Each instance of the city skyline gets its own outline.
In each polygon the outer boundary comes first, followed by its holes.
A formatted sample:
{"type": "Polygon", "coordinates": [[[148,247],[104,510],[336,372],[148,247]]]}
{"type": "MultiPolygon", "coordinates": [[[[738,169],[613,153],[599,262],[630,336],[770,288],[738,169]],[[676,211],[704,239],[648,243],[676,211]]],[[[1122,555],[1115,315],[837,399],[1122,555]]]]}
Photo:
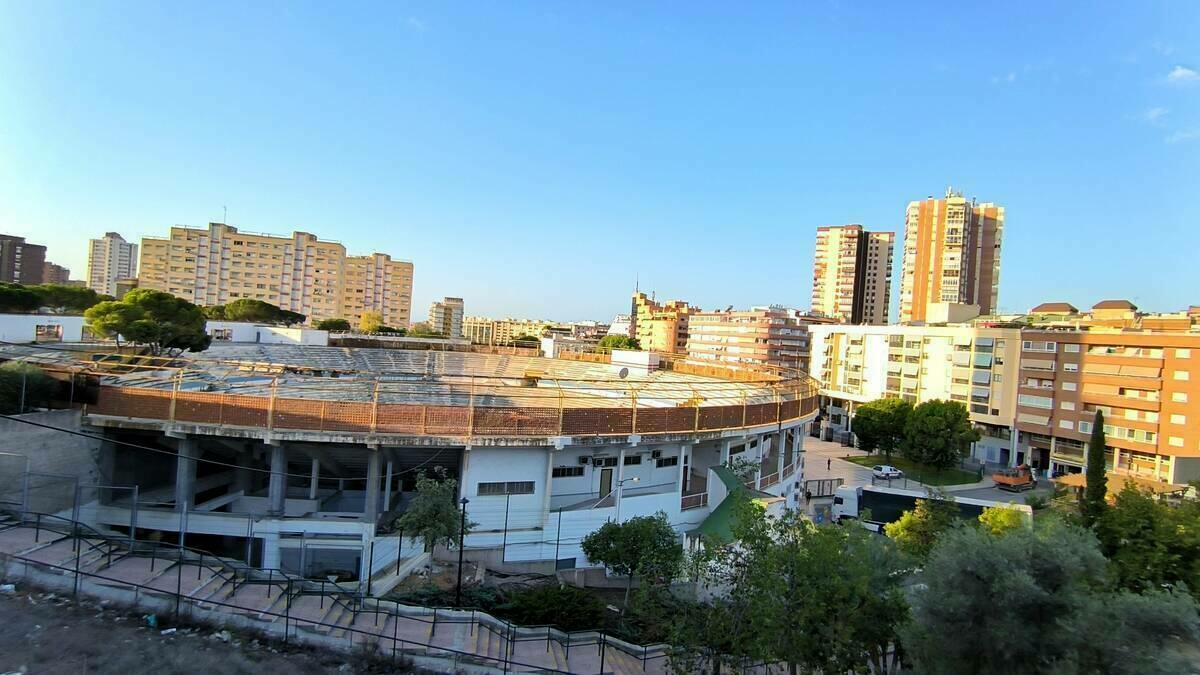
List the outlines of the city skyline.
{"type": "MultiPolygon", "coordinates": [[[[663,299],[681,297],[704,309],[777,303],[804,309],[811,294],[814,231],[820,226],[860,223],[870,231],[895,231],[901,248],[906,204],[954,187],[1007,208],[1000,311],[1021,312],[1047,300],[1127,298],[1146,309],[1172,312],[1193,303],[1197,277],[1186,256],[1200,247],[1196,207],[1184,200],[1200,171],[1200,56],[1188,40],[1200,17],[1192,6],[1114,7],[1091,14],[1056,8],[961,8],[952,13],[918,10],[931,40],[912,46],[885,27],[915,18],[911,8],[762,7],[752,16],[722,16],[716,8],[697,7],[693,21],[678,26],[663,9],[563,9],[360,8],[358,15],[322,16],[319,9],[222,8],[207,14],[179,8],[151,8],[127,23],[113,23],[111,10],[44,5],[1,8],[0,95],[21,104],[0,107],[0,230],[48,247],[50,259],[83,275],[87,240],[115,230],[134,243],[182,223],[196,228],[222,219],[247,231],[285,233],[298,229],[344,243],[353,254],[378,250],[421,266],[411,302],[420,308],[447,294],[464,297],[476,315],[606,319],[622,311],[636,279],[663,299]],[[702,264],[758,257],[765,250],[781,252],[769,274],[711,274],[702,264]],[[1026,45],[1019,54],[991,47],[965,49],[951,38],[973,25],[988,25],[996,44],[1026,45]],[[250,36],[270,23],[278,41],[263,43],[250,36]],[[161,48],[204,41],[212,51],[161,48]],[[1067,45],[1055,37],[1068,28],[1080,38],[1067,45]],[[1128,254],[1133,231],[1142,254],[1128,254]]],[[[892,321],[900,279],[894,278],[892,321]]]]}

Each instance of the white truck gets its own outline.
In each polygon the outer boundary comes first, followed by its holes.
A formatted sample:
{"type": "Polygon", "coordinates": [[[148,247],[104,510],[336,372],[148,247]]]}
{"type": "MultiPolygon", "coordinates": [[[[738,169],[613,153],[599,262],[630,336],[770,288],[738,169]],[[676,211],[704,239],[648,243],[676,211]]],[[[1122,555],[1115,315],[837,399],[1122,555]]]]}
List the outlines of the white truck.
{"type": "MultiPolygon", "coordinates": [[[[918,500],[931,498],[925,491],[907,490],[866,485],[838,487],[834,494],[834,501],[830,517],[836,522],[849,519],[859,520],[863,526],[874,531],[881,531],[882,525],[899,520],[903,513],[914,509],[918,500]]],[[[987,508],[1001,506],[1014,509],[1023,514],[1028,522],[1032,522],[1032,509],[1027,505],[981,499],[951,496],[960,518],[975,519],[987,508]]]]}

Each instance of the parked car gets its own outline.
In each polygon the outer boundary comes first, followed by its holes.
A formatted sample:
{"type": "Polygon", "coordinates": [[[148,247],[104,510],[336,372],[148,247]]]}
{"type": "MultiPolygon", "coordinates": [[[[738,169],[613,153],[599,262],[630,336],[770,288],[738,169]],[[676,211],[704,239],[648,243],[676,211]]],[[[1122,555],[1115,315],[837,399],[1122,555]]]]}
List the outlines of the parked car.
{"type": "Polygon", "coordinates": [[[904,472],[891,465],[876,465],[872,467],[873,477],[880,479],[896,479],[904,477],[904,472]]]}

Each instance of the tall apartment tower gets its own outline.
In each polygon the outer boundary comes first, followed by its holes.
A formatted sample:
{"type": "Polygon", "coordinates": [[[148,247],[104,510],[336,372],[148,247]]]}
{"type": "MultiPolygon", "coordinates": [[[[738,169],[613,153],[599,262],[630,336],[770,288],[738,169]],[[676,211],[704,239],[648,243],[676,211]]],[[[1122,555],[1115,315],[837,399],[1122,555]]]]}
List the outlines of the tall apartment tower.
{"type": "Polygon", "coordinates": [[[446,297],[439,301],[434,301],[430,307],[428,321],[430,328],[448,338],[455,339],[463,337],[464,302],[462,298],[446,297]]]}
{"type": "Polygon", "coordinates": [[[169,238],[143,238],[138,287],[164,291],[202,306],[221,305],[240,298],[258,299],[307,316],[311,322],[332,318],[359,319],[364,311],[380,312],[386,325],[405,328],[409,325],[413,268],[409,261],[393,261],[388,255],[347,256],[343,244],[321,240],[311,233],[294,232],[290,237],[243,232],[227,224],[211,223],[205,228],[172,227],[169,238]]]}
{"type": "Polygon", "coordinates": [[[46,250],[46,246],[27,243],[23,237],[0,234],[0,282],[37,285],[43,283],[43,279],[46,250]]]}
{"type": "Polygon", "coordinates": [[[106,232],[104,237],[90,240],[89,245],[87,273],[87,287],[100,294],[117,296],[117,280],[135,278],[137,274],[138,245],[126,242],[120,234],[115,232],[106,232]]]}
{"type": "Polygon", "coordinates": [[[930,303],[978,304],[982,315],[993,313],[997,309],[1000,265],[1000,253],[1005,214],[1004,206],[965,199],[961,193],[948,190],[944,198],[910,202],[907,208],[899,320],[903,323],[925,321],[930,303]]]}
{"type": "Polygon", "coordinates": [[[689,317],[699,310],[682,300],[675,300],[659,303],[642,292],[636,292],[632,295],[630,330],[631,336],[637,339],[642,350],[673,354],[687,353],[689,317]]]}
{"type": "Polygon", "coordinates": [[[895,234],[891,232],[867,232],[860,224],[818,227],[815,251],[812,303],[813,312],[848,323],[857,324],[886,324],[888,320],[895,234]]]}

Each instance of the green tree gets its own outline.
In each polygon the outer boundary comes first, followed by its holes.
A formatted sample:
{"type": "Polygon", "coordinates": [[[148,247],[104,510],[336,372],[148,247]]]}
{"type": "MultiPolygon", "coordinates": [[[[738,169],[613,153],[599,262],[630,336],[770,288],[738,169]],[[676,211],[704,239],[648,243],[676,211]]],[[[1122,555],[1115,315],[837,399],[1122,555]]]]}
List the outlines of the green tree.
{"type": "Polygon", "coordinates": [[[1140,489],[1130,480],[1117,494],[1113,505],[1105,509],[1094,527],[1115,579],[1120,586],[1132,590],[1141,590],[1183,584],[1190,589],[1200,589],[1200,502],[1189,500],[1173,505],[1157,500],[1153,494],[1140,489]]]}
{"type": "Polygon", "coordinates": [[[208,348],[212,338],[205,333],[205,317],[198,307],[171,294],[153,290],[140,288],[129,291],[122,300],[101,302],[86,311],[84,315],[88,325],[94,333],[115,338],[119,348],[122,336],[129,342],[146,345],[152,355],[176,355],[185,350],[198,352],[208,348]]]}
{"type": "Polygon", "coordinates": [[[880,399],[864,404],[857,409],[853,421],[853,429],[859,448],[871,453],[878,451],[883,453],[890,463],[892,453],[898,451],[905,436],[905,426],[913,408],[912,403],[900,398],[892,397],[880,399]]]}
{"type": "Polygon", "coordinates": [[[931,494],[929,498],[917,500],[914,510],[904,512],[899,520],[885,525],[884,529],[887,536],[893,540],[901,551],[919,560],[925,560],[940,537],[954,525],[957,511],[952,498],[946,495],[931,494]]]}
{"type": "Polygon", "coordinates": [[[582,550],[590,561],[601,564],[614,573],[627,577],[624,605],[629,606],[629,595],[636,577],[668,583],[677,575],[683,554],[678,535],[670,525],[665,513],[660,512],[654,515],[634,517],[620,523],[609,521],[582,539],[582,550]]]}
{"type": "MultiPolygon", "coordinates": [[[[457,546],[462,528],[462,515],[458,501],[458,481],[447,477],[443,468],[439,467],[432,472],[423,474],[417,479],[416,492],[406,509],[393,523],[393,529],[402,531],[405,536],[422,538],[427,551],[439,544],[449,547],[457,546]]],[[[477,524],[467,519],[464,533],[469,533],[477,524]]]]}
{"type": "Polygon", "coordinates": [[[600,339],[595,350],[598,353],[607,353],[616,350],[641,350],[640,344],[637,339],[622,335],[607,335],[600,339]]]}
{"type": "Polygon", "coordinates": [[[45,284],[27,287],[39,298],[39,306],[56,313],[69,314],[80,314],[102,301],[102,297],[93,290],[82,286],[71,286],[56,284],[45,284]]]}
{"type": "Polygon", "coordinates": [[[739,619],[750,625],[750,647],[755,660],[787,663],[791,672],[864,672],[871,668],[886,672],[896,641],[897,630],[908,612],[899,584],[901,563],[890,544],[860,528],[818,527],[797,511],[786,511],[778,516],[767,517],[762,508],[744,499],[735,505],[734,545],[723,548],[729,559],[719,565],[730,596],[746,603],[746,614],[739,619]]]}
{"type": "Polygon", "coordinates": [[[994,536],[1001,536],[1025,526],[1027,521],[1023,513],[1007,506],[986,507],[977,519],[984,530],[994,536]]]}
{"type": "Polygon", "coordinates": [[[971,424],[966,407],[957,401],[931,400],[917,405],[907,419],[904,438],[901,449],[904,456],[912,461],[939,469],[949,468],[955,465],[969,449],[971,443],[980,439],[980,434],[971,424]]]}
{"type": "Polygon", "coordinates": [[[1086,484],[1079,506],[1082,523],[1087,527],[1091,527],[1102,518],[1107,506],[1106,498],[1107,494],[1106,461],[1105,455],[1106,441],[1104,430],[1104,417],[1102,411],[1096,410],[1091,436],[1087,451],[1086,484]]]}
{"type": "Polygon", "coordinates": [[[440,332],[436,331],[426,322],[419,322],[412,325],[406,334],[410,337],[419,338],[430,338],[439,339],[444,337],[440,332]]]}
{"type": "Polygon", "coordinates": [[[349,321],[343,318],[323,319],[316,324],[316,328],[320,330],[348,332],[351,328],[349,321]]]}
{"type": "Polygon", "coordinates": [[[301,323],[306,319],[305,315],[283,309],[273,304],[260,300],[249,298],[239,298],[224,305],[222,314],[225,320],[242,322],[289,325],[301,323]]]}
{"type": "Polygon", "coordinates": [[[58,390],[58,383],[41,369],[33,365],[17,361],[9,361],[0,366],[0,411],[4,414],[17,414],[33,409],[47,407],[58,390]]]}
{"type": "Polygon", "coordinates": [[[210,320],[226,320],[226,305],[209,305],[201,308],[205,317],[210,320]]]}
{"type": "Polygon", "coordinates": [[[0,312],[7,313],[25,313],[37,311],[41,305],[41,299],[38,294],[33,291],[28,287],[19,284],[9,283],[0,283],[0,312]]]}
{"type": "Polygon", "coordinates": [[[976,528],[957,528],[943,536],[933,550],[912,593],[912,620],[901,629],[902,644],[919,672],[935,675],[1033,673],[1187,673],[1180,650],[1194,648],[1197,632],[1196,604],[1187,594],[1154,593],[1142,596],[1108,590],[1103,557],[1091,532],[1050,519],[1035,528],[1021,528],[998,538],[976,528]]]}

